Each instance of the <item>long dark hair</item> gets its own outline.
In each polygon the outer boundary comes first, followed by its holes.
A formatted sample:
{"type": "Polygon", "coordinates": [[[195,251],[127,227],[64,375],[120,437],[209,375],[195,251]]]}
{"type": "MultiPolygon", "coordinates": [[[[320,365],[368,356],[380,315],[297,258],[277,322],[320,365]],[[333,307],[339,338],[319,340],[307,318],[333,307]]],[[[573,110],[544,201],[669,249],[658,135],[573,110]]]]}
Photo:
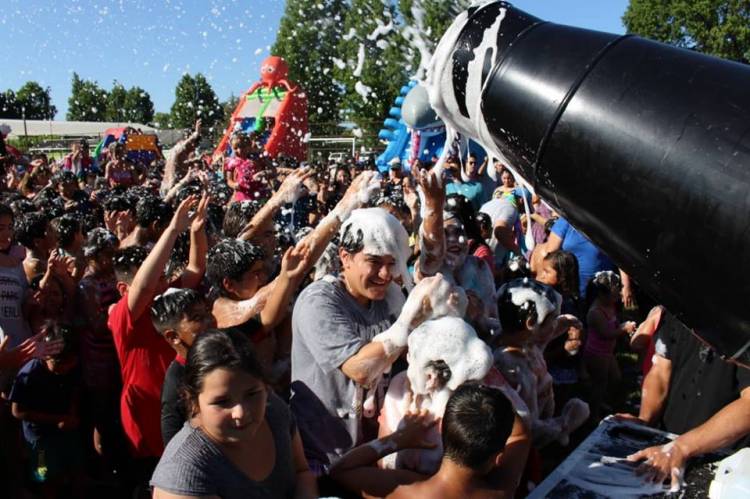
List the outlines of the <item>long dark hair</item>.
{"type": "Polygon", "coordinates": [[[182,386],[182,395],[186,405],[187,413],[191,416],[196,414],[198,396],[202,392],[205,378],[216,369],[241,370],[265,383],[265,377],[261,366],[255,357],[250,340],[244,334],[234,333],[213,329],[198,335],[188,352],[182,386]]]}
{"type": "Polygon", "coordinates": [[[556,250],[547,254],[543,260],[549,261],[557,274],[558,280],[558,284],[554,287],[564,298],[577,299],[579,294],[579,271],[578,260],[574,254],[563,250],[556,250]]]}

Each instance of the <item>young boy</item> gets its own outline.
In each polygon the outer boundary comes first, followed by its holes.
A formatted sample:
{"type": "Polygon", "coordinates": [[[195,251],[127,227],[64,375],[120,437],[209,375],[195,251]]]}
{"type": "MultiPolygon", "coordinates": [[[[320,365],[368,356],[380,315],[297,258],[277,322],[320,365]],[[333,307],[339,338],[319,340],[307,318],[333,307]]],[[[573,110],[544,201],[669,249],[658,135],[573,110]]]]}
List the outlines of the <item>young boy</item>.
{"type": "Polygon", "coordinates": [[[155,299],[151,311],[151,319],[155,328],[175,351],[176,356],[167,369],[161,394],[161,432],[165,448],[174,435],[181,429],[188,417],[180,397],[179,388],[181,384],[188,350],[197,335],[216,326],[216,322],[204,297],[194,290],[171,288],[155,299]]]}
{"type": "Polygon", "coordinates": [[[66,479],[70,481],[83,465],[83,452],[79,431],[79,410],[80,374],[78,369],[77,342],[70,328],[51,322],[46,327],[48,340],[62,339],[65,344],[61,352],[44,360],[34,359],[25,364],[18,373],[10,396],[13,416],[22,421],[24,439],[31,452],[31,474],[35,482],[43,484],[46,497],[53,497],[66,479]]]}
{"type": "Polygon", "coordinates": [[[29,213],[21,216],[15,222],[15,236],[17,241],[26,248],[27,252],[26,257],[23,263],[24,271],[29,282],[34,276],[45,273],[48,258],[51,250],[54,249],[56,243],[54,235],[49,228],[49,219],[41,213],[29,213]]]}
{"type": "Polygon", "coordinates": [[[197,197],[189,197],[180,204],[167,228],[149,254],[143,247],[133,246],[119,251],[115,254],[114,263],[118,290],[122,298],[110,308],[108,326],[111,331],[120,363],[123,386],[120,404],[122,423],[132,456],[140,461],[135,465],[141,467],[144,474],[149,474],[163,450],[159,421],[161,389],[168,364],[174,359],[174,350],[160,338],[154,327],[148,312],[155,296],[167,288],[164,270],[175,242],[180,233],[189,228],[191,233],[191,250],[189,264],[179,279],[183,287],[196,287],[200,281],[205,268],[205,254],[206,248],[205,219],[208,200],[205,196],[198,202],[197,197]],[[191,217],[191,210],[195,210],[195,216],[191,217]]]}

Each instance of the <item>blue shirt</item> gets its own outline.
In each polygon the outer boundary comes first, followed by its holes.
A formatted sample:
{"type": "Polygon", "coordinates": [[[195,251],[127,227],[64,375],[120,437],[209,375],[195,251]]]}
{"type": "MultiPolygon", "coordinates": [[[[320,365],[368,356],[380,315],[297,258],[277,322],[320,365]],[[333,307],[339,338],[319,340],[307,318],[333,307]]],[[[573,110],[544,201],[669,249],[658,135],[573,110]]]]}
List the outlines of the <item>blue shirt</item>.
{"type": "Polygon", "coordinates": [[[446,185],[446,194],[459,194],[464,196],[467,200],[471,202],[475,210],[479,210],[483,202],[483,188],[481,182],[477,181],[467,181],[461,183],[453,182],[446,185]]]}
{"type": "MultiPolygon", "coordinates": [[[[15,402],[32,411],[48,414],[64,415],[69,413],[74,396],[80,385],[80,375],[77,367],[64,374],[56,374],[50,371],[42,360],[32,359],[19,370],[9,397],[11,402],[15,402]]],[[[24,420],[22,424],[24,436],[27,442],[34,443],[40,438],[60,431],[56,424],[46,423],[40,423],[24,420]]]]}
{"type": "Polygon", "coordinates": [[[569,252],[575,255],[578,261],[579,269],[579,290],[581,298],[585,298],[585,292],[588,281],[593,277],[596,272],[607,270],[615,270],[615,266],[608,256],[573,227],[565,220],[561,218],[556,221],[550,231],[562,239],[562,250],[569,252]]]}

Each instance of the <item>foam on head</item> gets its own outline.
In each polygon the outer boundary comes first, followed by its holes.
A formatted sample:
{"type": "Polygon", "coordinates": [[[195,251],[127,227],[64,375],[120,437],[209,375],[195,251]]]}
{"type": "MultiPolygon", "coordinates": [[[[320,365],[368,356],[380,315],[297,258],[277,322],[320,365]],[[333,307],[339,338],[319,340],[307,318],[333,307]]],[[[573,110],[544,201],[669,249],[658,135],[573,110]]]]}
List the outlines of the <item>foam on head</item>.
{"type": "Polygon", "coordinates": [[[506,292],[510,294],[513,304],[520,307],[527,302],[533,302],[537,312],[537,321],[536,325],[539,326],[552,312],[556,318],[560,313],[562,299],[561,295],[550,287],[536,281],[525,278],[521,279],[516,279],[504,285],[498,292],[498,297],[506,292]]]}
{"type": "Polygon", "coordinates": [[[410,253],[407,232],[399,220],[382,208],[363,208],[352,211],[351,215],[343,224],[340,231],[339,240],[343,241],[346,233],[361,240],[363,247],[362,251],[367,254],[381,256],[391,256],[396,260],[395,271],[395,277],[401,276],[409,288],[412,281],[407,269],[407,263],[410,253]]]}
{"type": "Polygon", "coordinates": [[[451,392],[467,380],[482,380],[492,366],[493,360],[491,349],[478,337],[474,329],[462,319],[448,316],[424,322],[409,335],[407,359],[409,364],[407,374],[414,394],[428,395],[428,363],[442,360],[450,370],[450,377],[444,387],[451,392]]]}

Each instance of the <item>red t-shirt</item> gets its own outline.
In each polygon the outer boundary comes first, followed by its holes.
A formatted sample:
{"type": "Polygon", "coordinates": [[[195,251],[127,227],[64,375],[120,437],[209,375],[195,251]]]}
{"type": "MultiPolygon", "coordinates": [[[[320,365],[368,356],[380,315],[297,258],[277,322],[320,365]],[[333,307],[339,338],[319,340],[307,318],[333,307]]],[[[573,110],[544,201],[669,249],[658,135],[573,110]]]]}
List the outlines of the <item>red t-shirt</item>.
{"type": "Polygon", "coordinates": [[[160,427],[161,404],[160,406],[161,391],[167,368],[175,356],[175,352],[154,328],[148,312],[144,312],[134,323],[127,304],[127,294],[125,294],[109,313],[108,325],[112,333],[120,364],[123,386],[120,403],[122,424],[134,457],[160,457],[163,451],[163,444],[160,427]]]}

